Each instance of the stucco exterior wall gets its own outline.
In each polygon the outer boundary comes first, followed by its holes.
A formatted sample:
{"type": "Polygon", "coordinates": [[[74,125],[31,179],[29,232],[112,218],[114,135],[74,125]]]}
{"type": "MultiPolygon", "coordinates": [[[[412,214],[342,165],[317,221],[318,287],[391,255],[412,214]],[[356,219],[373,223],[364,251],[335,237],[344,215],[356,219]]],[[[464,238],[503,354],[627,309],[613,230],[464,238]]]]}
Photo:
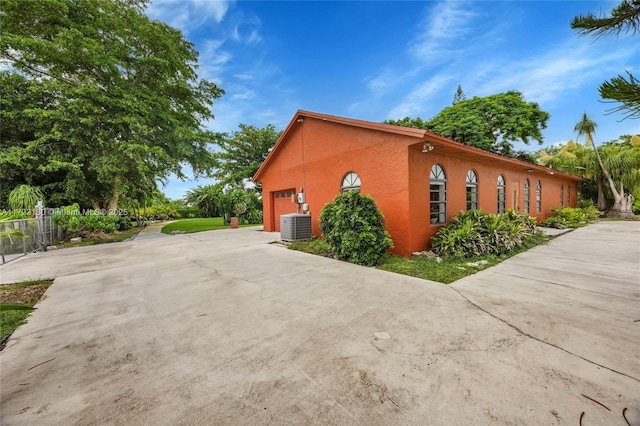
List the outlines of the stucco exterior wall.
{"type": "MultiPolygon", "coordinates": [[[[343,177],[349,172],[356,172],[361,180],[361,193],[373,195],[377,204],[384,214],[393,220],[386,219],[387,230],[394,235],[398,235],[399,248],[406,252],[409,229],[408,218],[403,213],[408,202],[407,167],[406,147],[408,144],[406,138],[398,135],[390,135],[372,130],[354,128],[306,117],[302,123],[298,123],[291,133],[287,142],[272,161],[269,170],[262,179],[263,197],[264,227],[266,231],[276,231],[278,219],[274,214],[273,204],[275,199],[272,193],[292,187],[298,191],[303,187],[312,218],[312,233],[320,236],[319,221],[320,212],[326,203],[332,201],[340,192],[343,177]]],[[[292,203],[292,212],[295,212],[296,204],[292,203]]]]}
{"type": "Polygon", "coordinates": [[[441,153],[437,150],[426,153],[421,152],[421,145],[415,145],[409,148],[409,170],[410,200],[409,204],[411,236],[410,243],[411,251],[420,251],[430,247],[430,240],[442,225],[432,225],[429,220],[429,182],[431,167],[439,163],[446,173],[447,183],[447,213],[448,221],[460,211],[466,211],[466,178],[468,170],[475,170],[478,180],[478,208],[488,213],[498,213],[498,192],[497,188],[498,176],[503,175],[505,182],[505,210],[514,209],[524,213],[524,181],[529,178],[530,190],[529,215],[541,221],[552,215],[552,209],[560,206],[560,185],[564,188],[563,192],[564,206],[568,205],[569,187],[571,194],[571,207],[577,206],[577,183],[547,172],[536,171],[526,172],[526,166],[520,165],[515,167],[507,163],[489,160],[488,162],[470,158],[467,154],[457,154],[441,153]],[[541,184],[541,212],[536,212],[536,185],[539,180],[541,184]]]}
{"type": "Polygon", "coordinates": [[[271,232],[279,230],[279,214],[295,212],[298,206],[290,197],[281,198],[282,191],[303,188],[312,218],[312,233],[320,237],[319,216],[322,208],[339,194],[343,177],[349,172],[357,172],[361,181],[361,192],[372,196],[385,216],[385,223],[394,243],[393,253],[404,255],[430,248],[430,240],[441,226],[430,224],[429,179],[431,167],[437,163],[445,170],[447,181],[447,217],[449,221],[459,212],[466,210],[466,173],[472,168],[478,175],[478,207],[485,212],[497,213],[497,181],[500,174],[505,178],[505,209],[524,211],[524,180],[530,179],[530,215],[541,221],[550,215],[553,208],[560,206],[560,186],[563,186],[564,206],[568,205],[569,187],[571,194],[571,206],[577,206],[577,182],[581,179],[567,174],[555,174],[550,169],[493,155],[434,135],[407,130],[398,131],[381,128],[379,124],[341,118],[309,113],[313,116],[296,115],[265,165],[258,173],[263,186],[264,229],[271,232]],[[542,187],[542,210],[536,212],[536,185],[539,180],[542,187]],[[422,153],[423,141],[430,138],[435,149],[422,153]]]}

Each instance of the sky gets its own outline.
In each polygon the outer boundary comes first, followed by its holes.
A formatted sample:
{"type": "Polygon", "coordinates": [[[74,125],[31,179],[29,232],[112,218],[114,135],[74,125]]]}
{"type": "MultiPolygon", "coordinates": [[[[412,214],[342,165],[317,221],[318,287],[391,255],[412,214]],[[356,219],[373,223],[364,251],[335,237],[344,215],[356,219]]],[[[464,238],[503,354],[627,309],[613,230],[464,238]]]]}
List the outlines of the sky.
{"type": "MultiPolygon", "coordinates": [[[[597,88],[602,82],[626,71],[640,73],[640,34],[609,35],[600,37],[581,36],[569,26],[575,15],[608,13],[620,1],[238,1],[216,0],[152,0],[146,14],[181,30],[199,53],[199,76],[215,83],[227,92],[212,107],[215,119],[205,124],[212,131],[229,133],[237,130],[240,123],[263,127],[270,124],[283,131],[298,109],[377,122],[406,117],[429,119],[451,104],[459,84],[467,98],[487,96],[513,90],[523,93],[525,100],[536,103],[550,114],[542,145],[516,143],[516,149],[534,150],[576,139],[573,128],[585,112],[598,124],[595,136],[596,143],[617,139],[622,134],[640,134],[640,120],[625,119],[623,113],[607,113],[614,105],[601,102],[597,88]]],[[[161,190],[171,199],[182,198],[188,189],[216,182],[211,179],[181,181],[172,177],[161,190]]]]}

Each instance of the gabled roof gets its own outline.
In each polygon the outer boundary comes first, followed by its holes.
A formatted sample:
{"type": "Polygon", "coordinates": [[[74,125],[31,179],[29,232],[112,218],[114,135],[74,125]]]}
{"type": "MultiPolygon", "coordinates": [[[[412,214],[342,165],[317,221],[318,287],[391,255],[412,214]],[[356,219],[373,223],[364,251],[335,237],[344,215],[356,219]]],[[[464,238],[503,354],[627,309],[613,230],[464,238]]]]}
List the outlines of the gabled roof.
{"type": "Polygon", "coordinates": [[[285,144],[296,123],[301,119],[309,118],[341,124],[348,126],[406,136],[416,138],[416,144],[424,142],[434,142],[449,155],[471,155],[478,161],[502,162],[531,171],[536,171],[551,174],[557,174],[576,181],[586,180],[577,176],[513,158],[493,153],[449,139],[426,130],[341,117],[300,110],[299,109],[265,160],[252,179],[255,182],[259,182],[264,172],[285,144]]]}

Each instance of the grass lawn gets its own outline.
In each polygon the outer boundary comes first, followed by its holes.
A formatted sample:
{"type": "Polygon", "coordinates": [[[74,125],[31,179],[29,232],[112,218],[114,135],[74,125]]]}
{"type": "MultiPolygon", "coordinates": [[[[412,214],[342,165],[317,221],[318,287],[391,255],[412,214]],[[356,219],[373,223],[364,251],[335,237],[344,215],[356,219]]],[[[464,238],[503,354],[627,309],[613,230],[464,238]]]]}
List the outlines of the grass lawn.
{"type": "MultiPolygon", "coordinates": [[[[53,279],[41,279],[0,286],[0,303],[18,303],[33,307],[53,282],[53,279]]],[[[0,312],[0,350],[4,347],[5,342],[18,327],[26,322],[27,318],[31,311],[23,310],[6,310],[2,309],[0,312]]]]}
{"type": "MultiPolygon", "coordinates": [[[[490,255],[482,257],[467,258],[445,257],[439,262],[422,257],[410,258],[388,254],[382,257],[376,268],[405,275],[448,284],[499,263],[506,259],[537,245],[546,243],[553,237],[539,235],[532,238],[528,244],[507,254],[501,255],[490,255]]],[[[330,247],[321,240],[312,239],[308,241],[299,241],[288,244],[290,249],[296,250],[327,257],[333,257],[330,247]]]]}
{"type": "MultiPolygon", "coordinates": [[[[185,233],[193,233],[211,230],[226,229],[230,229],[230,225],[224,225],[222,217],[216,217],[214,218],[204,218],[184,219],[176,221],[167,225],[162,228],[161,232],[165,234],[169,234],[174,231],[181,231],[185,233]]],[[[259,226],[261,225],[249,224],[251,225],[240,225],[240,227],[259,226]]]]}

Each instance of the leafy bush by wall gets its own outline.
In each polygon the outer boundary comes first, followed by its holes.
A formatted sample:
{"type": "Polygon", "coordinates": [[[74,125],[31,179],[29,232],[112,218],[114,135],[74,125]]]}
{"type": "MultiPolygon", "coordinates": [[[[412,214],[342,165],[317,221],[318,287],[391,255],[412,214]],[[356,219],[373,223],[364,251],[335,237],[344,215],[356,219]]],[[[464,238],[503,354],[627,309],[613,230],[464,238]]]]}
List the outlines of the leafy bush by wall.
{"type": "Polygon", "coordinates": [[[323,239],[330,245],[335,255],[342,259],[361,265],[371,266],[377,264],[381,256],[394,246],[392,241],[384,226],[384,219],[381,212],[377,207],[372,197],[361,194],[357,191],[348,191],[335,197],[334,201],[325,205],[320,214],[320,229],[323,235],[323,239]]]}
{"type": "Polygon", "coordinates": [[[585,207],[579,208],[561,207],[552,209],[553,213],[551,216],[541,223],[541,226],[550,227],[554,227],[560,225],[566,227],[578,227],[598,219],[600,212],[593,204],[590,204],[585,207]]]}
{"type": "Polygon", "coordinates": [[[118,229],[118,222],[121,216],[115,215],[105,215],[98,211],[92,210],[87,210],[83,215],[77,203],[72,205],[60,208],[55,211],[53,217],[54,222],[62,227],[66,230],[72,233],[87,231],[90,232],[101,231],[107,233],[112,233],[118,229]]]}
{"type": "Polygon", "coordinates": [[[504,214],[497,215],[483,212],[479,210],[473,210],[466,212],[461,212],[454,218],[454,222],[438,231],[436,235],[432,240],[432,250],[437,254],[443,256],[466,257],[484,256],[490,254],[503,254],[523,246],[529,238],[536,234],[535,219],[527,215],[511,210],[504,214]]]}
{"type": "Polygon", "coordinates": [[[262,210],[253,209],[246,212],[239,217],[239,224],[263,224],[263,214],[262,210]]]}

